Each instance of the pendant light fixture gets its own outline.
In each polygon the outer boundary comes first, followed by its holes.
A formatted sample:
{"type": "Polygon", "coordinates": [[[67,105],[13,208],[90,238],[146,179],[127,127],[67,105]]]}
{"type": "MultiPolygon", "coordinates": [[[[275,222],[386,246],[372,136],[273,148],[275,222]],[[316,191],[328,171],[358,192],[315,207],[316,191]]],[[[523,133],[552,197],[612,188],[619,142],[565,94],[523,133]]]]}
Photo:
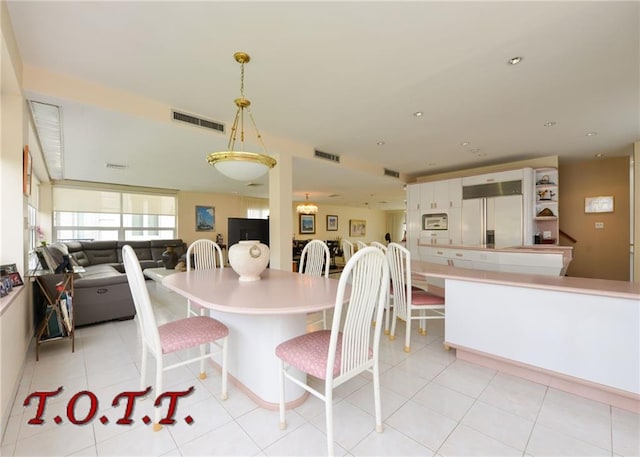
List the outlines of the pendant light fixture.
{"type": "Polygon", "coordinates": [[[251,102],[244,95],[244,65],[250,61],[250,56],[244,52],[236,52],[233,57],[241,66],[240,97],[233,100],[237,108],[231,131],[227,151],[210,153],[207,157],[208,163],[213,166],[222,174],[232,179],[242,181],[251,181],[263,175],[276,165],[276,160],[268,155],[250,109],[251,102]],[[247,112],[255,130],[257,139],[264,150],[264,154],[235,150],[238,128],[240,133],[240,148],[244,149],[245,134],[244,129],[244,120],[245,108],[247,112]]]}
{"type": "Polygon", "coordinates": [[[305,202],[298,205],[296,209],[297,213],[302,214],[317,214],[318,210],[318,206],[316,204],[309,202],[309,195],[307,192],[305,202]]]}

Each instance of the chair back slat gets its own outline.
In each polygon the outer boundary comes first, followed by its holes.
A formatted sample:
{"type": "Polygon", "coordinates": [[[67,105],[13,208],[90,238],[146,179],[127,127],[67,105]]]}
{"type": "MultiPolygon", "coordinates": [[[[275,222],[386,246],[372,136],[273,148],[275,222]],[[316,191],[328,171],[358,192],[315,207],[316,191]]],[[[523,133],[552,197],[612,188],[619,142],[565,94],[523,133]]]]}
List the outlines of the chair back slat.
{"type": "Polygon", "coordinates": [[[186,263],[187,271],[194,270],[199,270],[221,268],[223,267],[223,255],[220,246],[214,241],[207,239],[200,239],[193,242],[189,247],[186,254],[186,263]]]}
{"type": "Polygon", "coordinates": [[[371,362],[376,359],[379,348],[380,331],[382,326],[372,326],[372,321],[381,321],[389,284],[389,270],[386,258],[380,250],[373,247],[367,247],[360,250],[353,255],[345,267],[340,278],[336,299],[329,352],[327,379],[332,377],[331,370],[334,364],[338,335],[342,326],[342,344],[340,374],[334,380],[342,376],[348,376],[350,371],[361,369],[363,365],[371,362]],[[344,304],[348,283],[350,287],[348,301],[344,304]],[[374,332],[373,338],[371,332],[372,327],[374,332]],[[373,341],[373,351],[370,350],[373,341]]]}
{"type": "Polygon", "coordinates": [[[411,255],[409,250],[397,243],[390,243],[387,247],[387,258],[389,263],[391,279],[393,289],[394,305],[397,315],[406,320],[409,312],[408,307],[408,302],[411,298],[411,292],[412,288],[411,279],[411,255]]]}
{"type": "Polygon", "coordinates": [[[312,240],[306,244],[301,254],[299,268],[299,273],[315,276],[324,276],[328,278],[330,266],[330,251],[326,243],[321,240],[312,240]]]}
{"type": "Polygon", "coordinates": [[[129,245],[124,245],[122,251],[122,255],[125,271],[132,295],[142,338],[148,345],[151,351],[156,355],[161,355],[161,345],[157,326],[145,280],[137,257],[133,248],[129,245]]]}

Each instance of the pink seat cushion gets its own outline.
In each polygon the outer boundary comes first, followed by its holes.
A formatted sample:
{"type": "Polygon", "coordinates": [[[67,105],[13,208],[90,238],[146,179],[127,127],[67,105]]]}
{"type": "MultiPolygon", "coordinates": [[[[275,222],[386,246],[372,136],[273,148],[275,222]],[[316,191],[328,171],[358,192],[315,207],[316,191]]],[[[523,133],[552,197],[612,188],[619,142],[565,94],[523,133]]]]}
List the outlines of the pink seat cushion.
{"type": "Polygon", "coordinates": [[[163,354],[174,352],[180,350],[189,348],[220,339],[228,335],[229,331],[225,325],[218,321],[210,317],[202,316],[196,316],[177,320],[159,326],[158,328],[162,350],[163,354]]]}
{"type": "Polygon", "coordinates": [[[444,305],[445,301],[443,297],[440,297],[425,291],[412,291],[412,306],[442,305],[444,305]]]}
{"type": "MultiPolygon", "coordinates": [[[[305,334],[286,341],[276,347],[276,355],[286,363],[304,372],[320,379],[326,379],[327,360],[331,331],[327,330],[322,330],[305,334]]],[[[338,337],[335,362],[334,360],[333,375],[336,376],[340,373],[340,369],[342,338],[342,332],[338,337]]]]}
{"type": "MultiPolygon", "coordinates": [[[[420,291],[424,292],[424,289],[420,288],[416,286],[412,286],[412,291],[416,292],[416,291],[420,292],[420,291]]],[[[391,282],[390,287],[390,294],[393,295],[393,285],[391,282]]]]}

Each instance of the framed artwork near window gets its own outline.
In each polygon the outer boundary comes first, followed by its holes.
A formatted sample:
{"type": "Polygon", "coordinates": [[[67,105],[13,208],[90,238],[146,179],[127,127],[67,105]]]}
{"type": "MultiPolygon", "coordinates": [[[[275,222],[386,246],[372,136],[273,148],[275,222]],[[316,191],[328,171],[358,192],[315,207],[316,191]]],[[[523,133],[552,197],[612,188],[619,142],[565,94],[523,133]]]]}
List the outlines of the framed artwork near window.
{"type": "Polygon", "coordinates": [[[337,231],[338,229],[338,216],[336,215],[327,215],[326,218],[326,230],[329,231],[337,231]]]}
{"type": "Polygon", "coordinates": [[[195,206],[195,221],[196,231],[213,231],[215,228],[215,208],[211,206],[195,206]]]}
{"type": "Polygon", "coordinates": [[[352,237],[362,237],[366,236],[366,220],[349,220],[349,235],[352,237]]]}
{"type": "Polygon", "coordinates": [[[299,234],[315,234],[315,214],[299,214],[299,234]]]}

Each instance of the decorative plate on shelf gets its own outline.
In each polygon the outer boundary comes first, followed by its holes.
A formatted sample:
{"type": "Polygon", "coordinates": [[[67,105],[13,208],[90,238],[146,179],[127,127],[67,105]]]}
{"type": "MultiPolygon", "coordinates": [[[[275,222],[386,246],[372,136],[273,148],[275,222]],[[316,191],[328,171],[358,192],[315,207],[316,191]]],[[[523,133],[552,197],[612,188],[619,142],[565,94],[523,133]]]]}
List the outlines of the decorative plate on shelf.
{"type": "Polygon", "coordinates": [[[555,216],[553,212],[553,211],[548,208],[545,208],[543,209],[537,213],[537,217],[551,217],[555,216]]]}

